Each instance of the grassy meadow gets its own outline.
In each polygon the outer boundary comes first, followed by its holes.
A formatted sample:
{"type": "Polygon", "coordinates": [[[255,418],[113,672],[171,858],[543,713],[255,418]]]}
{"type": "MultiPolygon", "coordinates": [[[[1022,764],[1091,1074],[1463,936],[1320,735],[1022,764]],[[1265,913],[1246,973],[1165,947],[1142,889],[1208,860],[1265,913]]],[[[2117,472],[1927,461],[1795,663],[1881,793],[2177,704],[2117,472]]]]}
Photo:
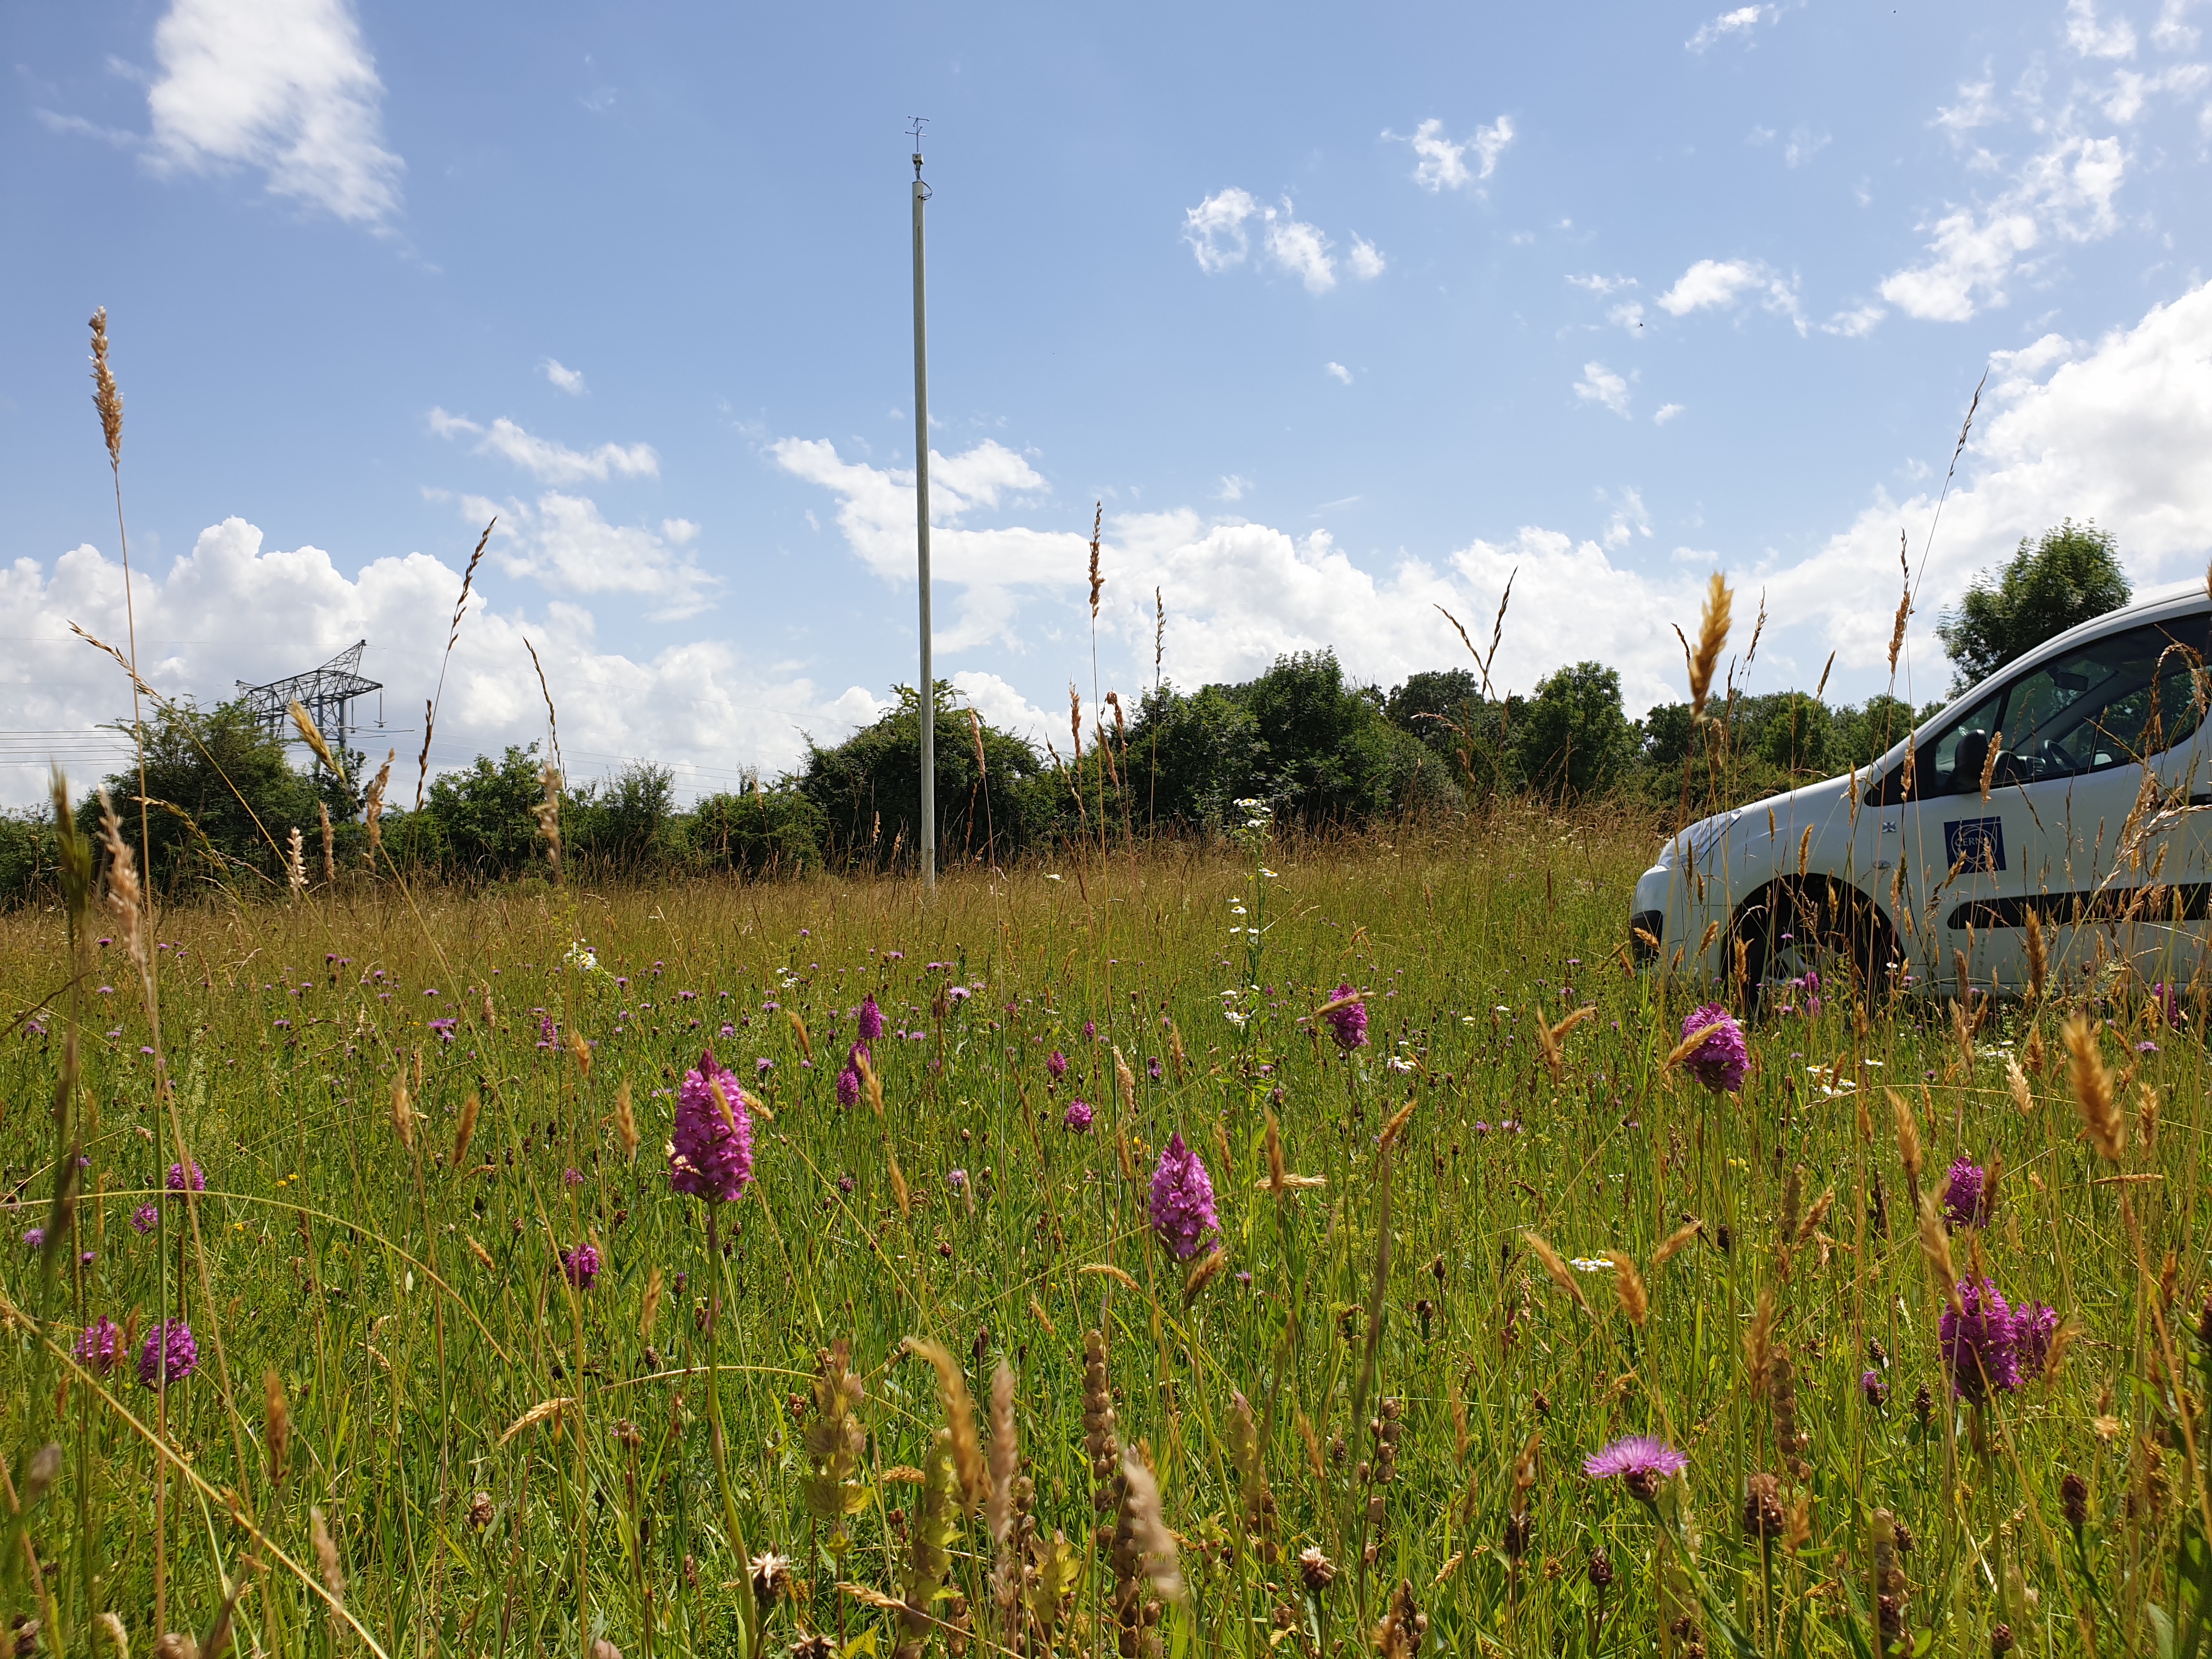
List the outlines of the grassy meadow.
{"type": "Polygon", "coordinates": [[[1713,1093],[1673,1058],[1693,997],[1629,970],[1622,949],[1630,886],[1656,845],[1654,824],[1505,809],[1451,826],[1308,843],[1249,827],[1236,845],[1168,847],[948,876],[933,898],[890,878],[445,889],[351,878],[283,902],[158,908],[146,950],[172,1096],[156,1090],[156,1031],[122,921],[94,898],[77,974],[59,908],[0,917],[0,1158],[9,1211],[0,1255],[9,1522],[0,1601],[18,1652],[350,1654],[1802,1654],[2202,1653],[2207,1607],[2203,1047],[2147,1001],[1998,1009],[1963,1033],[1947,1006],[1864,1008],[1838,991],[1746,1021],[1751,1067],[1739,1094],[1713,1093]],[[1954,1398],[1939,1346],[1942,1262],[2061,1321],[2050,1359],[1980,1401],[1954,1398]],[[709,1046],[752,1094],[753,1181],[727,1205],[671,1192],[667,1161],[680,1081],[709,1046]],[[1218,1243],[1179,1261],[1148,1220],[1152,1173],[1177,1133],[1211,1175],[1218,1243]],[[1958,1157],[1990,1171],[1985,1216],[1923,1235],[1913,1194],[1939,1195],[1958,1157]],[[1653,1436],[1686,1458],[1680,1478],[1591,1477],[1583,1460],[1628,1435],[1653,1436]],[[2103,1019],[2074,1066],[2118,1091],[2100,1149],[2083,1134],[2062,1022],[2103,1019]],[[164,1387],[141,1382],[141,1352],[164,1318],[189,1324],[198,1363],[164,1387]],[[840,1104],[838,1080],[867,994],[886,1023],[859,1102],[840,1104]],[[1346,984],[1364,994],[1367,1043],[1346,1050],[1322,1010],[1346,984]]]}

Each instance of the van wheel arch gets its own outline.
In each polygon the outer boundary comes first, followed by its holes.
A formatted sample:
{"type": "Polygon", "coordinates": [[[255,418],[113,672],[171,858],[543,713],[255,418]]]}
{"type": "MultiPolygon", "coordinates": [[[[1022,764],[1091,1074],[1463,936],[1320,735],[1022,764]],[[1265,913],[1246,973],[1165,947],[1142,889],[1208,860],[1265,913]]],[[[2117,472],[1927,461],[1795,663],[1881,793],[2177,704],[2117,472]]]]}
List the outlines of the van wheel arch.
{"type": "Polygon", "coordinates": [[[1747,996],[1755,1010],[1764,991],[1794,974],[1776,974],[1784,962],[1808,966],[1820,963],[1844,965],[1858,984],[1859,995],[1871,1004],[1890,989],[1890,964],[1897,957],[1897,933],[1880,901],[1839,876],[1812,874],[1778,877],[1746,897],[1733,912],[1728,936],[1743,948],[1747,996]]]}

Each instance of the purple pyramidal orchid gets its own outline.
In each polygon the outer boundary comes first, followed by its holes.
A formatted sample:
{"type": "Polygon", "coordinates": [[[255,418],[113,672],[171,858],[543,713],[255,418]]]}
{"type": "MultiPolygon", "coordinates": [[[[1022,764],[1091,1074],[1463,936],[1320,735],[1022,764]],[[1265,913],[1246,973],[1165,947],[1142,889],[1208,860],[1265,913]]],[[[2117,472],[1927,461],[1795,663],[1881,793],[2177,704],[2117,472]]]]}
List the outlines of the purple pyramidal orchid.
{"type": "Polygon", "coordinates": [[[1342,1006],[1333,1008],[1323,1017],[1332,1029],[1334,1039],[1341,1049],[1348,1051],[1367,1045],[1369,1017],[1364,1000],[1343,1001],[1355,995],[1355,988],[1346,982],[1339,985],[1332,997],[1332,1001],[1342,1002],[1342,1006]]]}
{"type": "Polygon", "coordinates": [[[1162,1151],[1150,1185],[1150,1213],[1152,1224],[1177,1261],[1188,1260],[1198,1253],[1206,1235],[1218,1229],[1212,1184],[1200,1157],[1185,1143],[1178,1130],[1162,1151]]]}
{"type": "Polygon", "coordinates": [[[1717,1003],[1699,1006],[1686,1017],[1680,1030],[1684,1042],[1701,1029],[1705,1030],[1704,1040],[1685,1057],[1684,1065],[1697,1079],[1717,1094],[1739,1092],[1750,1066],[1747,1048],[1741,1027],[1725,1008],[1717,1003]]]}
{"type": "Polygon", "coordinates": [[[142,1384],[149,1389],[182,1382],[191,1375],[198,1364],[198,1348],[187,1323],[179,1320],[155,1325],[144,1340],[137,1362],[137,1376],[142,1384]]]}
{"type": "Polygon", "coordinates": [[[1954,1228],[1988,1224],[1993,1206],[1993,1195],[1987,1191],[1985,1170],[1962,1155],[1949,1168],[1942,1200],[1945,1218],[1954,1228]]]}
{"type": "Polygon", "coordinates": [[[861,1042],[871,1043],[882,1038],[884,1028],[883,1015],[874,996],[871,993],[865,995],[857,1015],[858,1031],[861,1042]]]}
{"type": "Polygon", "coordinates": [[[671,1190],[702,1197],[711,1203],[735,1200],[753,1177],[752,1128],[745,1096],[734,1073],[721,1066],[709,1049],[702,1052],[699,1065],[687,1073],[678,1091],[669,1170],[671,1190]]]}

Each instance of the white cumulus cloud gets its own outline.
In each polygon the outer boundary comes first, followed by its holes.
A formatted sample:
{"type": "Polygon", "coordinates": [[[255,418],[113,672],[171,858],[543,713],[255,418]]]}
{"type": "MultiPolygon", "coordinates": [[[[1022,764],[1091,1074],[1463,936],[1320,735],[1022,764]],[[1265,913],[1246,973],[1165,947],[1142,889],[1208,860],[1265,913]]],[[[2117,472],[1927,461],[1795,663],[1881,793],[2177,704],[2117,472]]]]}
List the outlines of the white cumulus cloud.
{"type": "Polygon", "coordinates": [[[383,86],[348,0],[176,0],[155,27],[154,46],[160,73],[149,92],[153,140],[148,160],[157,171],[206,171],[243,166],[262,172],[271,193],[322,209],[347,222],[381,228],[399,213],[402,158],[385,148],[381,124],[383,86]]]}
{"type": "Polygon", "coordinates": [[[1249,252],[1249,240],[1244,226],[1260,210],[1251,193],[1234,185],[1204,198],[1199,206],[1186,210],[1184,234],[1201,270],[1213,275],[1242,263],[1249,252]]]}
{"type": "Polygon", "coordinates": [[[1325,364],[1324,372],[1330,377],[1345,385],[1350,385],[1354,378],[1351,370],[1341,363],[1331,361],[1325,364]]]}
{"type": "Polygon", "coordinates": [[[1663,404],[1654,413],[1653,419],[1655,425],[1666,425],[1684,412],[1686,407],[1683,404],[1671,402],[1663,404]]]}
{"type": "MultiPolygon", "coordinates": [[[[560,714],[562,744],[571,772],[580,780],[640,758],[672,766],[684,795],[735,786],[741,768],[786,768],[803,755],[802,731],[833,739],[875,712],[866,691],[826,690],[792,668],[757,660],[738,643],[705,637],[667,645],[647,658],[602,649],[591,611],[564,599],[532,614],[495,604],[479,584],[463,622],[439,709],[430,770],[465,765],[477,754],[544,738],[544,709],[523,639],[537,646],[560,714]]],[[[191,550],[158,571],[136,562],[132,586],[143,676],[161,693],[210,706],[233,695],[233,682],[262,683],[313,667],[365,637],[364,673],[384,684],[392,735],[378,738],[375,696],[355,704],[356,745],[380,764],[388,748],[401,750],[392,797],[411,802],[422,703],[432,693],[462,572],[423,553],[375,559],[349,576],[321,548],[268,549],[259,529],[235,516],[202,532],[191,550]]],[[[70,621],[118,643],[126,636],[121,564],[88,544],[44,562],[23,556],[0,567],[0,603],[21,641],[0,664],[0,721],[17,731],[86,732],[130,712],[129,688],[112,663],[69,634],[70,621]]],[[[0,764],[0,799],[27,805],[45,793],[45,757],[0,764]]],[[[81,739],[70,743],[73,783],[88,783],[95,762],[81,739]]]]}
{"type": "Polygon", "coordinates": [[[559,390],[574,396],[583,396],[586,391],[585,377],[580,371],[566,367],[556,359],[548,356],[541,362],[540,370],[550,384],[559,390]]]}
{"type": "Polygon", "coordinates": [[[2112,59],[2130,59],[2136,54],[2137,41],[2132,24],[2124,16],[2106,21],[2099,18],[2095,0],[2068,0],[2065,36],[2069,48],[2083,57],[2112,59]]]}
{"type": "Polygon", "coordinates": [[[531,503],[511,498],[502,503],[471,495],[461,498],[462,520],[475,527],[498,518],[490,547],[507,574],[532,578],[555,592],[577,594],[624,593],[656,601],[649,613],[656,620],[678,620],[707,608],[717,583],[698,566],[690,549],[700,534],[699,526],[680,518],[664,519],[659,526],[611,525],[591,499],[549,490],[531,503]]]}
{"type": "Polygon", "coordinates": [[[1704,309],[1731,309],[1744,299],[1756,296],[1766,309],[1790,317],[1801,334],[1806,331],[1794,279],[1784,277],[1760,261],[1703,259],[1695,262],[1656,303],[1677,318],[1704,309]]]}

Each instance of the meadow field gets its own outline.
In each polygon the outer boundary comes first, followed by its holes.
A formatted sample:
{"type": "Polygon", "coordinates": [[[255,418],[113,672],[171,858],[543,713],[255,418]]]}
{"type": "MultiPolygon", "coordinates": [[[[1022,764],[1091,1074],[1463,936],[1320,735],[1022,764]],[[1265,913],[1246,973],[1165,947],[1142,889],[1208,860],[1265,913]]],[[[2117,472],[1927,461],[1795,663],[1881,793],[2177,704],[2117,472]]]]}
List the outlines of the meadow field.
{"type": "Polygon", "coordinates": [[[2100,981],[2101,995],[1992,1009],[1971,1030],[1946,1005],[1876,1004],[1831,984],[1747,1013],[1740,1088],[1686,1020],[1701,998],[1629,968],[1625,913],[1660,830],[1628,814],[1505,808],[1431,827],[1302,842],[1254,815],[1237,837],[952,873],[932,898],[891,878],[441,888],[355,876],[279,902],[157,906],[149,935],[94,895],[76,951],[60,906],[0,916],[0,1127],[9,1529],[0,1589],[15,1651],[412,1655],[1807,1655],[2205,1652],[2209,1609],[2203,1006],[2100,981]]]}

